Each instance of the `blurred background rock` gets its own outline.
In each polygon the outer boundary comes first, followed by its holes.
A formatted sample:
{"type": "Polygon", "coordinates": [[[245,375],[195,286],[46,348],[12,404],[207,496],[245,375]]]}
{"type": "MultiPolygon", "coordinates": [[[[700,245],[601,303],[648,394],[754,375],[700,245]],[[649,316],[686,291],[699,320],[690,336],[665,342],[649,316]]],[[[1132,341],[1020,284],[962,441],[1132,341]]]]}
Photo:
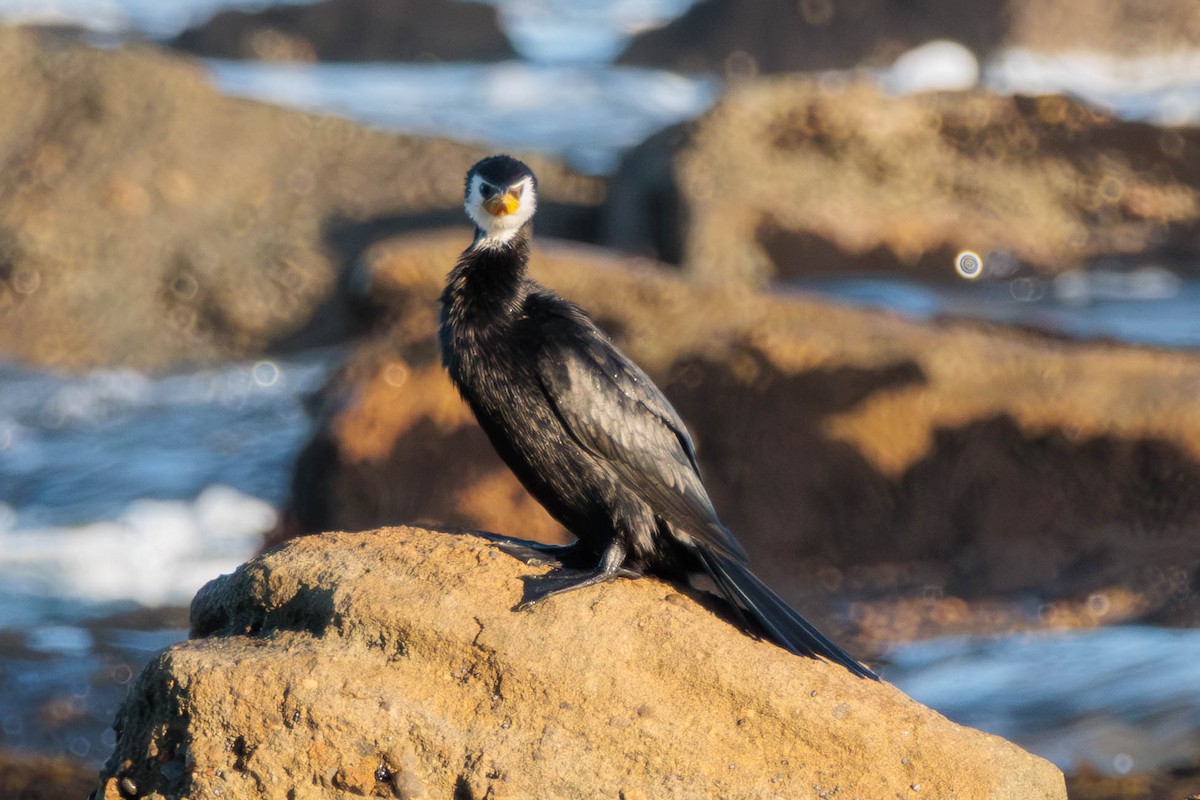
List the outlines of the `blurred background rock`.
{"type": "Polygon", "coordinates": [[[662,385],[692,427],[713,497],[764,577],[830,631],[883,661],[885,678],[956,719],[993,730],[1057,761],[1082,798],[1180,797],[1200,789],[1200,700],[1179,692],[1200,653],[1200,357],[1200,11],[1193,2],[815,0],[811,2],[289,1],[194,0],[178,3],[0,0],[0,75],[0,388],[0,796],[59,797],[108,754],[115,704],[150,653],[184,636],[184,607],[197,587],[272,541],[300,534],[410,522],[466,526],[557,541],[565,536],[504,469],[442,375],[433,338],[441,280],[470,235],[460,211],[462,173],[485,151],[509,149],[530,161],[541,182],[536,276],[581,302],[662,385]],[[1032,685],[1032,663],[1060,681],[1032,685]]]}

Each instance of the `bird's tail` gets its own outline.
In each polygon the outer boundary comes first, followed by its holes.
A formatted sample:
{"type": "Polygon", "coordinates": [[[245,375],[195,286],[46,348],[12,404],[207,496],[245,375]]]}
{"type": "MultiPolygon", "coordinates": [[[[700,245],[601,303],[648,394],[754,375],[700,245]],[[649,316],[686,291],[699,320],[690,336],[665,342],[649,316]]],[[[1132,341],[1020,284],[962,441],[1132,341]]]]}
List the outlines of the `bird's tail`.
{"type": "Polygon", "coordinates": [[[709,574],[727,600],[750,615],[779,645],[796,654],[822,658],[840,665],[859,677],[880,680],[876,674],[853,658],[826,637],[762,582],[741,562],[707,548],[700,548],[700,556],[709,574]]]}

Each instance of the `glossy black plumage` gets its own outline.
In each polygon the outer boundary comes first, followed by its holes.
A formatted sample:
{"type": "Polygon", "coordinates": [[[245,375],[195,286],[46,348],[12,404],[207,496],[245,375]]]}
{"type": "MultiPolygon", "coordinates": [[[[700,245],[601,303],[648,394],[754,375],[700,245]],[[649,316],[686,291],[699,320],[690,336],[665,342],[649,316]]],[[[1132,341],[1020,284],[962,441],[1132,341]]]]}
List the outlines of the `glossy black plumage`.
{"type": "Polygon", "coordinates": [[[729,602],[752,617],[775,642],[796,653],[827,658],[864,677],[876,677],[812,627],[749,571],[743,546],[719,520],[701,480],[693,444],[682,420],[652,381],[608,339],[579,307],[526,278],[529,222],[536,201],[533,174],[519,161],[500,155],[480,162],[467,175],[466,206],[478,227],[474,242],[461,256],[442,295],[441,345],[445,367],[499,454],[535,498],[578,538],[574,560],[598,566],[590,573],[551,572],[533,592],[531,601],[619,576],[652,573],[678,580],[693,572],[707,572],[729,602]],[[480,203],[500,192],[522,197],[528,205],[494,218],[480,203]]]}

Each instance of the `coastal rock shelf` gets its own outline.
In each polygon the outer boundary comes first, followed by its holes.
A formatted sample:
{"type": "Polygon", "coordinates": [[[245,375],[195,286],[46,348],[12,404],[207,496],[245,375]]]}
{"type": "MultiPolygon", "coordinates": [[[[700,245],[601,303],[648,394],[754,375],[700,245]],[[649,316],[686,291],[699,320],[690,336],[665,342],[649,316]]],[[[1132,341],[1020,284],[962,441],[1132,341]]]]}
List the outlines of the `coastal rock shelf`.
{"type": "Polygon", "coordinates": [[[546,602],[530,612],[513,612],[524,577],[546,568],[524,565],[481,536],[409,527],[355,534],[337,533],[297,539],[208,584],[192,603],[192,639],[163,652],[140,676],[117,717],[118,741],[103,773],[104,792],[161,798],[316,798],[345,796],[510,798],[625,797],[856,797],[1065,798],[1063,779],[1057,768],[997,737],[956,725],[888,685],[856,678],[837,666],[796,656],[746,635],[726,619],[727,609],[706,596],[651,579],[620,581],[546,602]]]}
{"type": "Polygon", "coordinates": [[[979,90],[892,97],[865,83],[832,84],[807,76],[783,76],[735,84],[702,118],[661,132],[630,152],[609,185],[605,229],[608,244],[678,263],[695,278],[759,285],[774,279],[860,272],[956,279],[956,256],[965,249],[979,255],[984,276],[1002,277],[1019,268],[1048,275],[1097,261],[1149,261],[1190,269],[1200,251],[1199,175],[1200,129],[1122,121],[1066,96],[1002,96],[979,90]]]}

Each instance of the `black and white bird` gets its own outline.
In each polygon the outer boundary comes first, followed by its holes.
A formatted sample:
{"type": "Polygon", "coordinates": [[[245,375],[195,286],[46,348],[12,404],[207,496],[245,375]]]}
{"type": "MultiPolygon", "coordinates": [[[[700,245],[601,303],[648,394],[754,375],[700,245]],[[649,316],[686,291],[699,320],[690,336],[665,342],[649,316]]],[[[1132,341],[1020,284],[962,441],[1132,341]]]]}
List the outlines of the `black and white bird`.
{"type": "Polygon", "coordinates": [[[542,548],[557,554],[560,569],[528,580],[523,605],[616,578],[652,574],[683,582],[692,574],[706,573],[743,619],[748,615],[779,645],[795,653],[826,658],[865,678],[877,676],[824,636],[750,572],[744,548],[719,519],[702,482],[692,441],[678,413],[643,371],[617,349],[581,308],[526,277],[531,222],[537,206],[537,179],[524,163],[500,154],[477,162],[466,175],[465,210],[476,226],[475,238],[450,273],[442,297],[440,340],[445,367],[500,456],[547,511],[577,537],[575,545],[542,548]]]}

